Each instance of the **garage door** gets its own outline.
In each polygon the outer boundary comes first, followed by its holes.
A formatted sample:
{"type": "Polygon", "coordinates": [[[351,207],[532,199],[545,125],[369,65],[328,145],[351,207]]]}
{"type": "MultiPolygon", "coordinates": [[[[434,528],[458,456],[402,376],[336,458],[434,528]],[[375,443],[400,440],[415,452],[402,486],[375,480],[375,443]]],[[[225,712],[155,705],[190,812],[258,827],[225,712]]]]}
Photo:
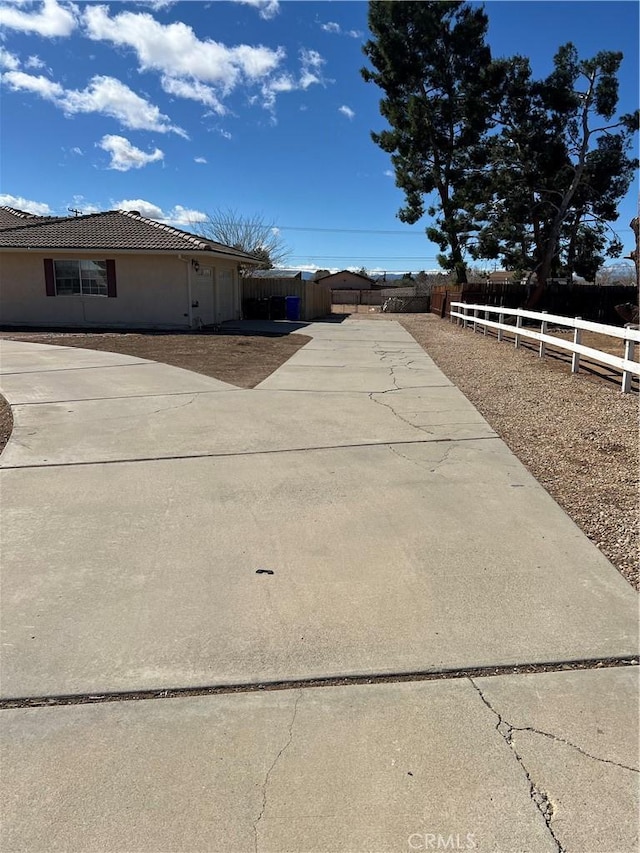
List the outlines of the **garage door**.
{"type": "Polygon", "coordinates": [[[234,270],[218,268],[216,280],[217,297],[216,304],[217,309],[216,314],[216,322],[220,323],[229,320],[238,319],[239,313],[237,295],[237,284],[234,270]]]}

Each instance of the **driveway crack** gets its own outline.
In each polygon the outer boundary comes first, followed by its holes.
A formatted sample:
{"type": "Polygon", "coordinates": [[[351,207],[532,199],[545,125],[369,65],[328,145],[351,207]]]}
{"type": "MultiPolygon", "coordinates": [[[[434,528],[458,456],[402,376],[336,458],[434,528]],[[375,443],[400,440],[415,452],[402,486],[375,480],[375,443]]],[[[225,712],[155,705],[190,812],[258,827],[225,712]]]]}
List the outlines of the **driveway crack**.
{"type": "Polygon", "coordinates": [[[273,772],[280,759],[290,746],[293,739],[293,731],[296,719],[298,708],[302,693],[299,693],[295,700],[292,717],[288,727],[288,739],[277,754],[266,774],[262,786],[262,804],[260,812],[256,820],[253,825],[254,837],[254,852],[258,853],[259,841],[259,825],[265,813],[267,802],[267,791],[270,779],[273,772]]]}
{"type": "Polygon", "coordinates": [[[176,409],[184,408],[194,403],[197,396],[193,395],[190,400],[175,405],[171,405],[163,406],[149,413],[151,415],[171,410],[176,409]]]}
{"type": "Polygon", "coordinates": [[[388,445],[388,449],[395,455],[407,461],[416,466],[429,471],[431,473],[438,473],[438,469],[447,461],[450,454],[454,448],[453,443],[448,447],[446,448],[444,453],[440,459],[437,462],[424,464],[417,460],[412,458],[390,445],[388,445]]]}
{"type": "Polygon", "coordinates": [[[373,402],[388,409],[399,420],[417,430],[430,435],[434,435],[435,433],[423,426],[414,423],[397,412],[393,406],[393,405],[385,403],[384,401],[376,399],[378,395],[390,393],[396,391],[405,390],[397,386],[396,380],[392,373],[391,375],[394,381],[395,388],[382,392],[369,392],[368,395],[369,399],[373,402]]]}
{"type": "Polygon", "coordinates": [[[515,728],[509,724],[491,704],[472,678],[468,678],[471,684],[477,692],[485,706],[497,717],[498,721],[495,727],[497,731],[504,740],[523,771],[529,784],[529,796],[543,818],[557,849],[557,853],[567,853],[555,833],[552,823],[554,811],[553,804],[547,793],[536,785],[515,745],[512,740],[512,734],[515,728]]]}

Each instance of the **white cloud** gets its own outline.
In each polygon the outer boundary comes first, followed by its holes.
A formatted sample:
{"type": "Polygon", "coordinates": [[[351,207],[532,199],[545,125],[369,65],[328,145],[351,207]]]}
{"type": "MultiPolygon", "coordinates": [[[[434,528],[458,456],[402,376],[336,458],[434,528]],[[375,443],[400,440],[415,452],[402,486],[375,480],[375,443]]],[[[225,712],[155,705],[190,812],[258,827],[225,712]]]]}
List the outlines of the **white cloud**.
{"type": "Polygon", "coordinates": [[[3,74],[3,80],[15,91],[28,91],[52,102],[68,116],[80,113],[97,113],[114,118],[124,127],[136,130],[149,130],[163,133],[173,132],[188,139],[184,130],[169,123],[169,118],[161,113],[159,108],[139,96],[119,80],[106,76],[95,76],[84,90],[65,90],[60,84],[42,76],[34,76],[17,71],[11,71],[3,74]]]}
{"type": "Polygon", "coordinates": [[[152,162],[164,160],[164,153],[157,147],[152,153],[148,154],[136,147],[124,137],[115,135],[105,135],[97,145],[111,155],[111,160],[108,168],[123,172],[132,169],[139,169],[152,162]]]}
{"type": "Polygon", "coordinates": [[[0,7],[0,26],[25,32],[36,33],[44,37],[69,36],[76,26],[77,7],[72,3],[63,5],[54,0],[45,0],[37,12],[24,11],[15,5],[6,4],[0,7]]]}
{"type": "Polygon", "coordinates": [[[169,8],[174,5],[177,0],[137,0],[136,5],[150,8],[154,11],[160,11],[169,8]]]}
{"type": "Polygon", "coordinates": [[[219,129],[218,131],[221,136],[225,139],[229,140],[233,138],[231,133],[223,129],[219,129]]]}
{"type": "Polygon", "coordinates": [[[194,209],[189,209],[179,205],[175,205],[168,215],[165,221],[183,225],[188,225],[200,222],[206,221],[208,217],[205,213],[194,209]]]}
{"type": "Polygon", "coordinates": [[[79,155],[79,156],[83,156],[83,152],[81,148],[77,147],[74,147],[71,149],[72,153],[79,155]]]}
{"type": "Polygon", "coordinates": [[[285,92],[289,92],[298,88],[296,81],[288,74],[284,74],[276,78],[268,80],[261,88],[263,99],[263,106],[268,109],[273,109],[277,95],[285,92]]]}
{"type": "Polygon", "coordinates": [[[194,157],[194,162],[200,164],[207,164],[207,162],[206,158],[202,157],[196,157],[195,159],[194,157]]]}
{"type": "Polygon", "coordinates": [[[345,116],[350,120],[354,119],[355,113],[352,109],[345,105],[339,107],[338,111],[345,116]]]}
{"type": "Polygon", "coordinates": [[[384,171],[384,175],[391,178],[394,178],[395,176],[394,172],[391,170],[388,169],[384,171]]]}
{"type": "MultiPolygon", "coordinates": [[[[303,48],[299,53],[301,69],[299,79],[294,78],[290,73],[283,73],[276,77],[272,77],[265,81],[261,87],[262,101],[262,107],[273,111],[278,94],[300,90],[306,90],[310,85],[323,83],[321,69],[326,60],[316,51],[303,48]]],[[[272,114],[272,124],[275,118],[272,114]]]]}
{"type": "Polygon", "coordinates": [[[122,47],[130,47],[136,52],[141,70],[153,70],[161,72],[169,77],[195,79],[219,86],[223,94],[227,94],[243,80],[254,81],[269,75],[279,66],[285,56],[283,48],[272,49],[264,46],[253,47],[246,45],[230,47],[210,39],[199,40],[191,27],[181,22],[163,25],[146,13],[122,12],[110,18],[108,7],[88,5],[85,10],[84,17],[88,38],[98,41],[107,41],[122,47]]]}
{"type": "MultiPolygon", "coordinates": [[[[202,103],[218,115],[225,115],[228,111],[222,101],[240,86],[257,87],[258,93],[248,97],[249,104],[259,103],[273,112],[277,96],[283,93],[306,88],[315,83],[323,83],[321,72],[324,60],[317,51],[302,49],[299,54],[300,76],[281,68],[287,55],[282,47],[272,48],[261,45],[253,46],[245,44],[229,46],[211,39],[199,39],[191,27],[181,22],[163,25],[148,13],[122,12],[112,16],[107,6],[88,4],[84,12],[85,31],[90,39],[108,42],[119,47],[132,49],[136,54],[141,71],[160,72],[162,89],[168,94],[202,103]]],[[[277,3],[251,3],[272,15],[277,3]]]]}
{"type": "Polygon", "coordinates": [[[165,217],[161,208],[154,204],[145,200],[139,199],[123,199],[112,204],[115,210],[136,211],[143,216],[152,219],[161,220],[165,217]]]}
{"type": "Polygon", "coordinates": [[[88,202],[83,195],[79,194],[74,195],[71,203],[67,205],[67,210],[72,207],[81,210],[82,215],[87,215],[100,212],[103,208],[98,205],[88,202]]]}
{"type": "Polygon", "coordinates": [[[166,93],[180,97],[197,101],[211,107],[214,112],[219,115],[225,115],[227,111],[225,107],[220,102],[214,91],[211,87],[197,81],[190,81],[164,76],[161,79],[161,84],[163,89],[166,93]]]}
{"type": "Polygon", "coordinates": [[[64,93],[63,87],[59,84],[41,75],[37,76],[30,75],[20,71],[10,71],[2,75],[2,79],[13,91],[27,91],[36,94],[45,99],[55,101],[63,97],[64,93]]]}
{"type": "Polygon", "coordinates": [[[47,216],[53,214],[48,204],[27,199],[23,197],[18,197],[8,194],[0,194],[0,205],[7,206],[42,216],[47,216]]]}
{"type": "Polygon", "coordinates": [[[259,11],[260,17],[266,20],[269,20],[276,16],[280,11],[279,0],[232,0],[235,2],[254,7],[259,11]]]}
{"type": "Polygon", "coordinates": [[[316,51],[302,48],[299,54],[301,66],[300,87],[305,91],[311,84],[320,84],[324,82],[321,71],[322,67],[325,63],[324,58],[316,51]]]}
{"type": "Polygon", "coordinates": [[[0,67],[15,71],[20,67],[20,61],[16,55],[11,53],[4,48],[0,46],[0,67]]]}
{"type": "Polygon", "coordinates": [[[67,90],[62,105],[67,113],[91,113],[95,112],[115,118],[125,127],[137,130],[151,130],[164,133],[171,131],[186,137],[186,133],[181,129],[169,124],[169,118],[161,113],[159,108],[139,96],[119,80],[106,76],[95,76],[83,91],[67,90]]]}
{"type": "Polygon", "coordinates": [[[181,205],[177,204],[166,214],[161,207],[151,202],[141,199],[124,199],[114,203],[114,208],[122,210],[137,211],[143,216],[164,223],[180,226],[188,225],[207,220],[207,215],[201,211],[187,208],[181,205]]]}
{"type": "Polygon", "coordinates": [[[24,64],[25,68],[37,70],[45,68],[46,66],[45,62],[36,55],[28,57],[24,64]]]}
{"type": "Polygon", "coordinates": [[[321,25],[321,29],[329,33],[348,36],[354,38],[360,38],[364,35],[361,31],[355,30],[343,30],[339,23],[331,21],[321,25]]]}

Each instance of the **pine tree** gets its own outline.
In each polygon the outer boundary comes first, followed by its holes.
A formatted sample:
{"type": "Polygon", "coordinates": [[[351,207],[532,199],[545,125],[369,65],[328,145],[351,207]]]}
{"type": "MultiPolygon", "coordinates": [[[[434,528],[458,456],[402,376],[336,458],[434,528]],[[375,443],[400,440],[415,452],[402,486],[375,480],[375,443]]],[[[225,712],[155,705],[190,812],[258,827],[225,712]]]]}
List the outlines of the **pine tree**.
{"type": "Polygon", "coordinates": [[[525,270],[536,276],[537,287],[529,304],[534,305],[550,277],[560,275],[571,278],[574,272],[591,280],[605,258],[620,255],[621,243],[608,224],[618,219],[617,205],[627,191],[639,162],[628,155],[632,137],[638,125],[638,113],[614,118],[618,101],[617,73],[622,59],[621,53],[601,52],[592,59],[580,60],[573,44],[562,45],[554,59],[554,71],[543,81],[533,81],[528,60],[519,56],[504,63],[503,95],[499,113],[501,132],[487,140],[487,160],[493,168],[483,176],[484,207],[479,217],[484,219],[472,252],[478,258],[501,258],[509,268],[525,270]]]}
{"type": "Polygon", "coordinates": [[[374,70],[363,68],[361,73],[366,81],[376,83],[384,92],[379,109],[391,129],[371,133],[373,141],[390,154],[398,187],[404,191],[406,204],[397,214],[402,221],[413,224],[427,212],[433,222],[426,230],[427,237],[440,247],[439,263],[446,269],[455,271],[458,282],[466,281],[465,252],[469,236],[475,229],[474,213],[476,182],[473,175],[482,159],[481,144],[490,126],[495,103],[492,95],[498,91],[496,73],[499,67],[491,62],[490,49],[485,43],[488,20],[484,10],[461,2],[396,2],[392,0],[376,0],[369,4],[369,25],[373,38],[362,47],[374,70]]]}

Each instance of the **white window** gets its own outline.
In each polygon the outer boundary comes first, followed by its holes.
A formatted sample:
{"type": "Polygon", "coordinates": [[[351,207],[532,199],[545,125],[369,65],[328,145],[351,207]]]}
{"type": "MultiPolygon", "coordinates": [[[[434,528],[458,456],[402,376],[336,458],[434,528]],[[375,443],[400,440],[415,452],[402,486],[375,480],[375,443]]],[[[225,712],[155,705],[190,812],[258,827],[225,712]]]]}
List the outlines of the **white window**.
{"type": "Polygon", "coordinates": [[[54,271],[56,295],[71,295],[108,296],[107,269],[106,261],[86,260],[54,260],[54,271]]]}

